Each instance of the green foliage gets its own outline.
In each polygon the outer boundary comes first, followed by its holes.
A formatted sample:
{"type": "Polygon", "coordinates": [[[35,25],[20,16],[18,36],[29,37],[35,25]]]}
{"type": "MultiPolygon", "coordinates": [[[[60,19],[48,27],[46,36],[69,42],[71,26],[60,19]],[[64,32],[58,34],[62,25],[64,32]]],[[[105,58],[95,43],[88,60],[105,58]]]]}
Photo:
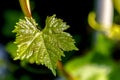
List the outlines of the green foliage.
{"type": "Polygon", "coordinates": [[[98,32],[96,35],[96,39],[94,43],[93,41],[94,46],[93,44],[93,51],[94,51],[103,55],[104,56],[111,56],[112,53],[114,48],[115,42],[112,40],[111,40],[105,36],[105,35],[98,32]]]}
{"type": "Polygon", "coordinates": [[[6,50],[10,53],[12,58],[14,58],[16,55],[17,45],[12,42],[10,42],[6,44],[6,50]]]}
{"type": "Polygon", "coordinates": [[[21,11],[13,10],[7,10],[5,11],[3,16],[5,20],[5,24],[3,26],[5,27],[2,27],[1,31],[4,36],[9,38],[13,37],[12,38],[16,35],[15,34],[11,32],[14,28],[14,25],[18,19],[23,17],[23,15],[21,11]],[[14,17],[14,18],[13,19],[13,17],[14,17]]]}
{"type": "Polygon", "coordinates": [[[120,15],[120,0],[113,0],[114,6],[114,7],[118,12],[120,15]]]}
{"type": "Polygon", "coordinates": [[[59,19],[55,18],[55,15],[54,15],[50,17],[47,17],[46,21],[46,25],[44,29],[41,31],[37,28],[38,25],[33,18],[24,17],[26,18],[24,19],[20,19],[18,23],[16,23],[15,30],[14,28],[13,32],[18,34],[16,34],[16,38],[15,45],[16,43],[18,48],[17,50],[17,54],[14,60],[20,59],[21,60],[27,61],[31,63],[41,64],[46,66],[52,71],[54,75],[56,75],[56,71],[55,70],[57,65],[57,61],[61,60],[61,56],[65,56],[64,53],[64,51],[78,50],[74,44],[75,42],[71,35],[68,33],[63,31],[69,28],[69,25],[65,25],[67,24],[61,20],[63,19],[59,19]]]}
{"type": "Polygon", "coordinates": [[[109,80],[120,80],[120,63],[119,62],[115,64],[114,68],[111,73],[110,75],[109,73],[110,78],[109,76],[109,80]]]}
{"type": "MultiPolygon", "coordinates": [[[[113,60],[112,61],[111,54],[113,53],[114,45],[115,47],[115,42],[112,40],[111,40],[101,33],[102,34],[98,33],[97,32],[95,39],[93,40],[96,40],[92,42],[92,47],[88,52],[84,53],[85,55],[77,57],[74,58],[69,61],[64,65],[64,69],[76,80],[107,80],[111,77],[113,79],[110,79],[111,80],[116,80],[120,78],[114,79],[113,78],[114,78],[116,74],[115,75],[116,71],[114,70],[118,69],[117,70],[119,69],[115,67],[116,65],[113,60]],[[114,71],[114,75],[113,73],[114,71]]],[[[116,77],[118,77],[117,75],[116,77]]],[[[117,65],[118,67],[118,64],[117,65]]]]}
{"type": "MultiPolygon", "coordinates": [[[[111,67],[113,65],[108,65],[103,63],[101,64],[100,64],[96,62],[96,63],[92,61],[93,58],[97,58],[93,56],[95,55],[91,52],[91,53],[88,54],[82,57],[77,57],[67,63],[66,63],[64,67],[67,72],[75,79],[73,80],[109,80],[108,77],[109,73],[110,75],[111,67]]],[[[100,60],[103,62],[103,61],[106,62],[104,60],[100,60]]]]}

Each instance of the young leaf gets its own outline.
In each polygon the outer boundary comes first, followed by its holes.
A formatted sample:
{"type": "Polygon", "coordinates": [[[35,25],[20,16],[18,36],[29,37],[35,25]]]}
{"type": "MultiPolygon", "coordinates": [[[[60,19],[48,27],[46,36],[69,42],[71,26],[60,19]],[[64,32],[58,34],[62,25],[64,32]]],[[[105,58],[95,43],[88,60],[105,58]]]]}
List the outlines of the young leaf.
{"type": "Polygon", "coordinates": [[[64,56],[64,52],[63,51],[79,50],[78,49],[74,44],[75,42],[74,40],[70,34],[66,32],[62,32],[65,30],[70,27],[67,24],[60,19],[55,18],[55,15],[54,15],[50,17],[47,17],[46,21],[46,25],[44,29],[41,31],[36,27],[38,26],[37,24],[33,18],[24,17],[26,18],[24,20],[20,19],[18,23],[16,23],[15,29],[13,31],[14,33],[18,33],[16,35],[15,45],[16,43],[18,48],[17,51],[17,55],[14,59],[14,60],[18,60],[17,59],[29,61],[31,63],[41,64],[46,66],[47,67],[52,71],[54,75],[56,75],[56,71],[55,70],[57,65],[57,61],[61,60],[61,56],[64,56]]]}

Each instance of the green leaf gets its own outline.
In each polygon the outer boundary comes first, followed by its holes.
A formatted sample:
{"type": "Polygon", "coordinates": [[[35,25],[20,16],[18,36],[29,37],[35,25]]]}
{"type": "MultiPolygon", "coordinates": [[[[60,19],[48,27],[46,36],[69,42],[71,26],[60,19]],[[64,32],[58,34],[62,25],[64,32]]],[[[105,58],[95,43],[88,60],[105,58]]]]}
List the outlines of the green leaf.
{"type": "Polygon", "coordinates": [[[14,59],[14,60],[18,60],[17,59],[29,61],[31,63],[41,64],[46,66],[47,67],[52,71],[54,75],[56,75],[56,71],[55,70],[57,65],[57,61],[61,60],[61,56],[65,56],[64,53],[64,51],[78,50],[78,48],[74,45],[75,41],[74,40],[70,34],[66,32],[62,32],[65,30],[70,27],[66,24],[66,23],[61,20],[63,19],[59,19],[55,18],[55,15],[54,15],[50,17],[47,17],[46,21],[46,25],[44,29],[41,31],[37,28],[38,25],[33,18],[24,17],[26,18],[24,19],[20,19],[18,23],[16,23],[15,29],[13,31],[14,33],[18,33],[16,35],[15,45],[16,43],[18,48],[17,51],[17,55],[14,59]]]}

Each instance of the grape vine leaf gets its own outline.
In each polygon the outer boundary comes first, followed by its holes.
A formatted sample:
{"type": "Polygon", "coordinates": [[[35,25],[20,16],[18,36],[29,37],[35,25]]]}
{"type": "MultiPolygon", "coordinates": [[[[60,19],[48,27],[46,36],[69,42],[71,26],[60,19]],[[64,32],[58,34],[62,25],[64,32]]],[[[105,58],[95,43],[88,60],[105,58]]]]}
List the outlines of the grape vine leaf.
{"type": "Polygon", "coordinates": [[[18,23],[17,21],[14,31],[13,29],[13,33],[16,33],[16,39],[14,43],[17,44],[18,49],[17,50],[17,54],[14,60],[19,60],[17,59],[24,60],[25,60],[31,63],[34,63],[44,65],[50,69],[52,71],[54,75],[56,75],[56,71],[55,70],[57,66],[57,61],[61,60],[61,57],[64,56],[64,51],[78,50],[74,43],[75,43],[74,39],[72,37],[69,33],[63,31],[69,28],[69,25],[68,25],[61,19],[56,18],[56,17],[55,13],[53,16],[48,16],[46,20],[45,28],[43,30],[39,30],[38,27],[38,25],[33,18],[24,17],[26,18],[24,19],[20,19],[18,23]]]}

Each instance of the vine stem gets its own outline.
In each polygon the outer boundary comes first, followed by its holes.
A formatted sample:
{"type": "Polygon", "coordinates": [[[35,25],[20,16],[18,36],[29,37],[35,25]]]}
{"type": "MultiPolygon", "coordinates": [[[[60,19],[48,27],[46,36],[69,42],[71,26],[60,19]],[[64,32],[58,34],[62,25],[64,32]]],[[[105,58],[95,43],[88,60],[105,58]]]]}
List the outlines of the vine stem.
{"type": "Polygon", "coordinates": [[[69,80],[74,80],[74,79],[70,74],[66,72],[63,66],[62,62],[58,61],[57,64],[57,68],[61,75],[62,73],[63,77],[64,75],[66,79],[69,80]]]}
{"type": "Polygon", "coordinates": [[[29,0],[19,0],[20,5],[25,16],[31,18],[32,16],[30,7],[30,3],[29,0]]]}

